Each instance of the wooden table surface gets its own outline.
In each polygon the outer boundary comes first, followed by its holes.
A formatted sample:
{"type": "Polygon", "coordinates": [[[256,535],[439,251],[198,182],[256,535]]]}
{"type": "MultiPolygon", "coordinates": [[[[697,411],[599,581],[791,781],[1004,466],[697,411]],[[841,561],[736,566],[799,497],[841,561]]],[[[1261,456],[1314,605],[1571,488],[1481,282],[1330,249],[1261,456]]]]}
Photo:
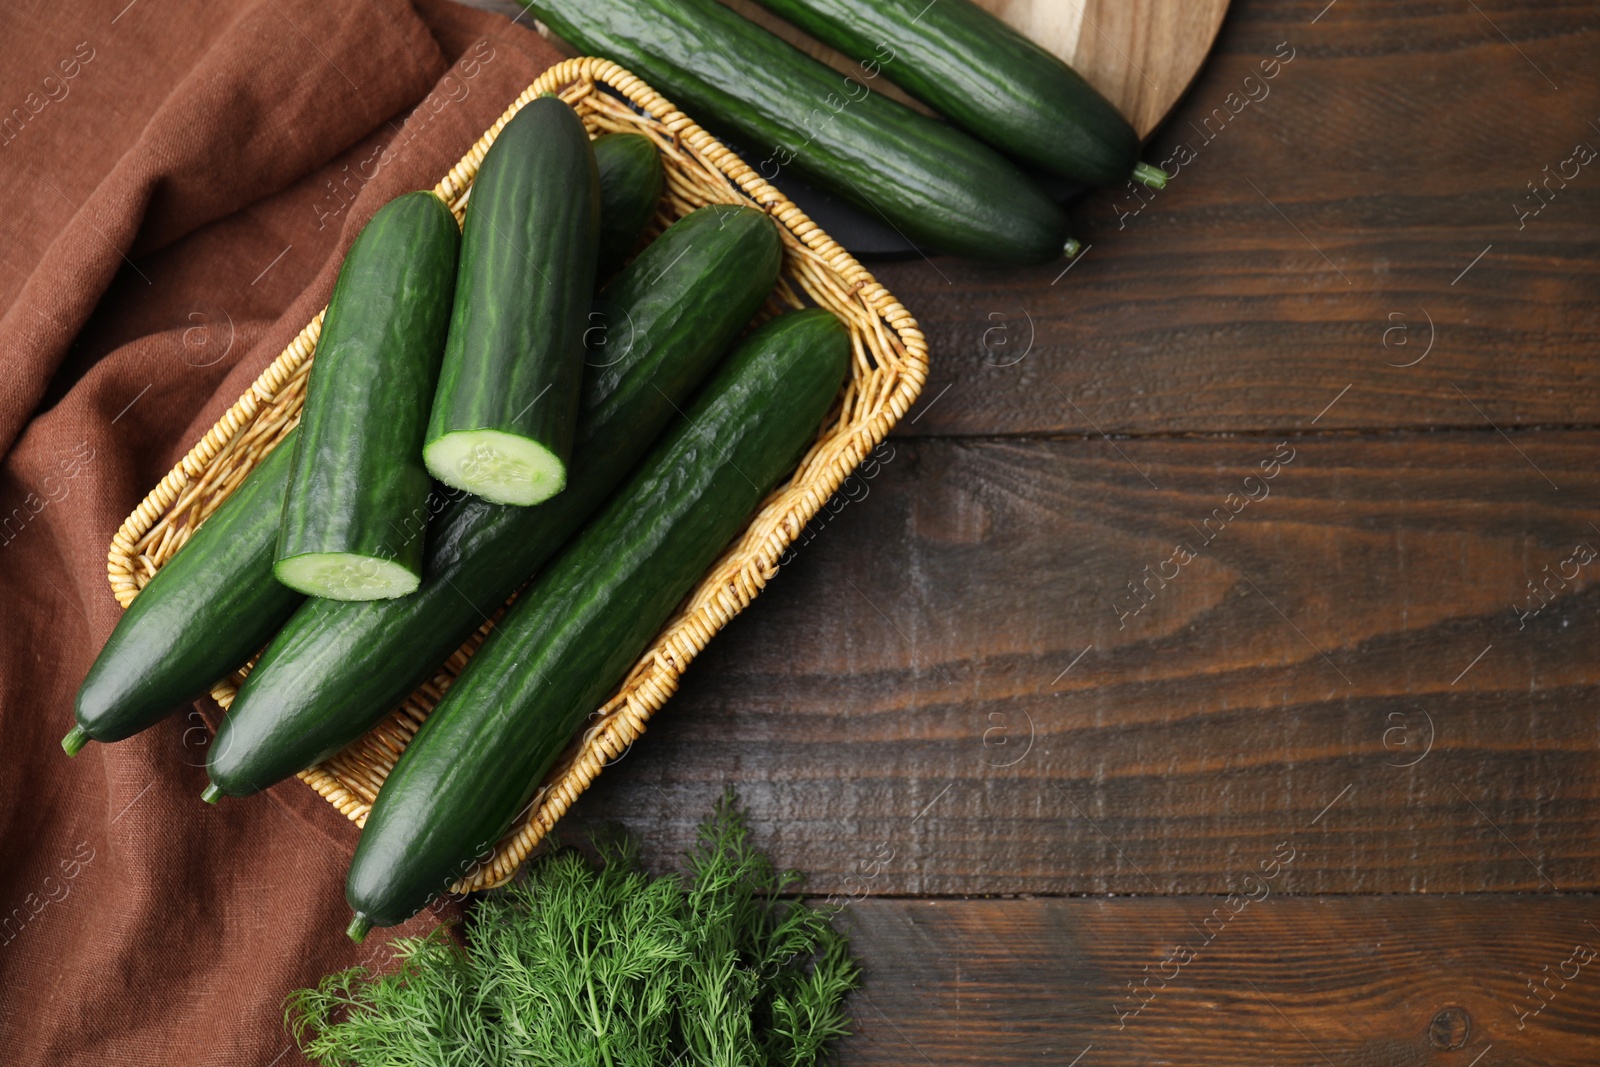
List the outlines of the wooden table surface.
{"type": "Polygon", "coordinates": [[[1600,158],[1600,8],[1589,2],[1236,0],[1209,64],[1145,155],[1184,162],[1165,192],[1102,191],[1074,211],[1086,252],[1071,268],[1000,269],[944,259],[881,265],[877,273],[923,323],[934,352],[929,387],[874,469],[753,607],[713,643],[649,734],[581,800],[569,830],[620,820],[663,855],[681,849],[725,782],[736,784],[763,842],[822,894],[841,894],[868,975],[845,1065],[1148,1064],[1593,1064],[1600,1061],[1600,670],[1600,158]]]}

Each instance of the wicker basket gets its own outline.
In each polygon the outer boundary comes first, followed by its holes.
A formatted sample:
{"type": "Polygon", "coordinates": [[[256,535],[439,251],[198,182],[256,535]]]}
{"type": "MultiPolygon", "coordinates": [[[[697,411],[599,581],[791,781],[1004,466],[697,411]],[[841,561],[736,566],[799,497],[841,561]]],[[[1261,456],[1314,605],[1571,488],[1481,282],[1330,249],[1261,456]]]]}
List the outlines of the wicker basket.
{"type": "MultiPolygon", "coordinates": [[[[710,638],[760,592],[789,544],[913,403],[926,379],[927,347],[914,319],[860,264],[758,174],[639,79],[610,61],[577,57],[550,68],[519,97],[434,189],[461,219],[478,166],[500,130],[524,104],[551,90],[576,109],[592,136],[612,132],[642,132],[658,144],[666,173],[665,191],[654,225],[659,229],[694,209],[715,202],[755,204],[779,222],[784,246],[783,272],[765,314],[811,301],[839,315],[852,333],[852,372],[827,423],[788,483],[775,490],[674,616],[543,781],[530,807],[498,844],[494,855],[453,888],[457,893],[504,883],[596,775],[643,732],[647,720],[673,693],[682,672],[710,638]]],[[[124,607],[298,420],[321,321],[320,313],[126,520],[111,543],[108,570],[113,593],[124,607]]],[[[487,625],[381,724],[337,755],[298,776],[359,825],[395,761],[482,640],[487,625]]],[[[248,666],[211,689],[219,705],[228,708],[248,666]]]]}

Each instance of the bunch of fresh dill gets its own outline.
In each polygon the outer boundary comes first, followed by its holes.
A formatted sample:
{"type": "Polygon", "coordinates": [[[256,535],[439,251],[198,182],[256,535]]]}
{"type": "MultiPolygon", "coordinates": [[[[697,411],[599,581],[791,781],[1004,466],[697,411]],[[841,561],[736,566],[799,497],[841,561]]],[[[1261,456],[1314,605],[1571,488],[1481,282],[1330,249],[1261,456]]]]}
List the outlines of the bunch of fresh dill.
{"type": "Polygon", "coordinates": [[[750,842],[746,820],[729,792],[700,827],[683,875],[650,876],[641,867],[635,842],[600,845],[598,866],[571,850],[553,850],[532,863],[526,879],[483,898],[467,928],[463,950],[442,927],[427,937],[393,942],[400,966],[396,973],[376,977],[360,967],[341,972],[289,997],[287,1019],[307,1057],[327,1067],[691,1067],[806,1067],[817,1062],[831,1040],[848,1032],[843,997],[859,984],[859,971],[826,913],[789,898],[801,882],[798,872],[780,871],[750,842]]]}

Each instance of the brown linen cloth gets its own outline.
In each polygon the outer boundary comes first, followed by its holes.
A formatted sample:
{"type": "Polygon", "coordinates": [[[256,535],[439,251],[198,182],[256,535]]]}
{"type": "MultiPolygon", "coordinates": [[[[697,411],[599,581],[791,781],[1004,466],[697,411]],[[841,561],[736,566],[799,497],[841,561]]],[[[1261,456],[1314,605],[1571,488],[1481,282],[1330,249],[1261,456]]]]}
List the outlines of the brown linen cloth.
{"type": "MultiPolygon", "coordinates": [[[[328,299],[343,252],[378,207],[401,192],[430,187],[557,54],[524,25],[439,0],[109,0],[71,4],[29,0],[0,10],[0,454],[0,994],[0,1061],[8,1065],[291,1065],[303,1062],[282,1027],[283,996],[328,972],[364,961],[387,963],[384,930],[355,947],[344,936],[343,877],[358,831],[304,785],[292,780],[255,799],[200,803],[207,732],[193,711],[118,745],[92,744],[71,761],[60,750],[77,686],[121,613],[105,581],[106,545],[123,518],[328,299]]],[[[418,934],[438,921],[426,912],[402,930],[418,934]]]]}

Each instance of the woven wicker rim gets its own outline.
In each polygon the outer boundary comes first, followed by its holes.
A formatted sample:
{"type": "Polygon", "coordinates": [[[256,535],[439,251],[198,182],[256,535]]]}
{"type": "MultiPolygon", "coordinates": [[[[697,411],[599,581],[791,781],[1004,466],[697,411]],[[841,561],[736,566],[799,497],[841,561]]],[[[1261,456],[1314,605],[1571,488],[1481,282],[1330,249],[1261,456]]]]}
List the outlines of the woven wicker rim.
{"type": "MultiPolygon", "coordinates": [[[[785,265],[768,311],[813,302],[841,316],[854,345],[851,373],[833,413],[787,483],[775,490],[668,623],[545,779],[510,831],[451,890],[460,893],[506,882],[603,767],[623,754],[676,689],[679,677],[712,636],[759,594],[788,546],[915,401],[927,377],[927,347],[915,320],[873,276],[772,185],[637,77],[610,61],[584,56],[554,65],[526,89],[433,190],[461,220],[476,171],[498,133],[520,108],[544,92],[555,92],[579,113],[591,135],[632,131],[650,136],[662,153],[667,188],[655,224],[658,228],[709,202],[755,204],[780,223],[785,265]],[[625,99],[600,91],[602,83],[625,99]]],[[[126,519],[109,546],[108,573],[113,593],[124,608],[205,519],[297,422],[322,318],[320,312],[126,519]]],[[[378,727],[334,757],[298,775],[359,826],[404,747],[481,642],[490,622],[378,727]]],[[[212,696],[226,709],[249,667],[214,686],[212,696]]]]}

